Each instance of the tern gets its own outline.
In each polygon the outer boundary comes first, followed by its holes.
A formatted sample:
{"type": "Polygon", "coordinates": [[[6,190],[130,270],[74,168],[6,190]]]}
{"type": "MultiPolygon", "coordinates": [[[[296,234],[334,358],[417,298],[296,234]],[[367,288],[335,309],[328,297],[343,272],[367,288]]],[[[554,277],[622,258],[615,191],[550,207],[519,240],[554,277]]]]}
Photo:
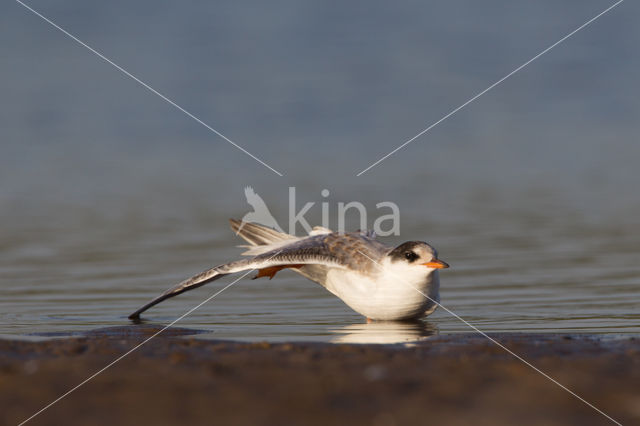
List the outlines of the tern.
{"type": "Polygon", "coordinates": [[[276,273],[284,269],[290,269],[319,284],[339,298],[352,309],[370,320],[390,321],[415,319],[432,314],[440,303],[438,269],[449,268],[448,264],[438,258],[437,251],[424,241],[408,241],[394,248],[377,241],[373,231],[361,232],[339,233],[323,227],[315,227],[306,237],[298,237],[257,224],[230,219],[232,230],[250,244],[249,249],[242,254],[248,257],[211,268],[179,283],[141,307],[128,317],[133,320],[138,319],[141,313],[167,299],[204,285],[227,275],[245,271],[257,270],[254,278],[266,277],[273,278],[276,273]]]}

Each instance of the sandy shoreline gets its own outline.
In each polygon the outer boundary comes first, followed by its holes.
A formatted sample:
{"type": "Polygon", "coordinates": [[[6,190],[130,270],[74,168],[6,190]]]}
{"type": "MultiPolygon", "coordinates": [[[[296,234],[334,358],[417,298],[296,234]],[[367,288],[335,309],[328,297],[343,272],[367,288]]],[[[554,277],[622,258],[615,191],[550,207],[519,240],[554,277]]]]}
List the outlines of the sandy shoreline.
{"type": "MultiPolygon", "coordinates": [[[[613,424],[602,415],[479,335],[441,335],[406,348],[399,345],[347,345],[303,343],[253,344],[203,340],[184,335],[183,330],[175,329],[154,339],[34,419],[29,424],[304,424],[352,423],[382,425],[427,423],[450,424],[613,424]]],[[[84,336],[40,341],[0,340],[0,422],[7,425],[19,423],[157,331],[152,325],[97,330],[84,336]]],[[[526,334],[497,334],[493,337],[624,425],[640,422],[640,339],[636,337],[613,339],[590,335],[526,334]]]]}

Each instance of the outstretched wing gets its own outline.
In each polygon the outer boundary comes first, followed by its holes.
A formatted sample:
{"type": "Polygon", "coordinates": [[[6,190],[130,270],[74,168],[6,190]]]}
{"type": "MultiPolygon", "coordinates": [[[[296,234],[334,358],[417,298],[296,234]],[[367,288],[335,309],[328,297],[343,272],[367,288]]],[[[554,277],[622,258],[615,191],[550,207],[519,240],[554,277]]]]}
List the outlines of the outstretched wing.
{"type": "MultiPolygon", "coordinates": [[[[375,240],[375,233],[371,231],[342,234],[333,232],[327,228],[317,226],[309,233],[309,237],[320,236],[326,236],[322,240],[323,252],[328,252],[342,264],[369,274],[370,258],[379,259],[392,249],[375,240]]],[[[273,251],[292,244],[293,242],[306,240],[310,237],[300,238],[270,228],[259,224],[238,221],[230,218],[231,227],[234,232],[252,245],[242,255],[249,256],[254,256],[273,251]]],[[[324,286],[326,282],[326,277],[330,267],[319,264],[307,264],[301,267],[297,267],[292,270],[317,283],[324,286]]],[[[315,244],[320,245],[319,240],[313,240],[315,244]]],[[[303,245],[309,244],[306,241],[303,245]]]]}
{"type": "Polygon", "coordinates": [[[333,254],[325,242],[323,236],[314,236],[299,240],[294,240],[291,244],[282,246],[253,257],[232,262],[214,267],[190,278],[169,289],[140,308],[130,315],[129,319],[138,319],[140,314],[155,305],[165,300],[218,279],[226,275],[249,270],[265,271],[265,273],[257,276],[271,276],[278,270],[286,268],[299,268],[305,265],[320,265],[339,268],[348,266],[341,257],[333,254]]]}

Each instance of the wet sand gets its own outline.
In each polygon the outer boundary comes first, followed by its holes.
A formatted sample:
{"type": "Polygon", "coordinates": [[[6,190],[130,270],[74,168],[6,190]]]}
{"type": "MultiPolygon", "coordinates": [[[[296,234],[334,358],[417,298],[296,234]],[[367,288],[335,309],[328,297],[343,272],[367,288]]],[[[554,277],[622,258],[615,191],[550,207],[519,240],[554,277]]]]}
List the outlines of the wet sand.
{"type": "MultiPolygon", "coordinates": [[[[290,343],[275,344],[261,343],[250,344],[197,339],[191,330],[175,328],[160,335],[29,422],[34,425],[65,424],[238,424],[242,425],[279,424],[361,424],[384,425],[421,424],[522,424],[613,424],[609,420],[480,335],[439,335],[411,346],[290,343]]],[[[0,340],[0,423],[9,425],[21,422],[158,330],[151,325],[102,329],[78,336],[39,341],[0,340]]],[[[590,335],[526,334],[496,334],[491,336],[623,424],[640,424],[640,339],[631,337],[613,339],[590,335]]]]}

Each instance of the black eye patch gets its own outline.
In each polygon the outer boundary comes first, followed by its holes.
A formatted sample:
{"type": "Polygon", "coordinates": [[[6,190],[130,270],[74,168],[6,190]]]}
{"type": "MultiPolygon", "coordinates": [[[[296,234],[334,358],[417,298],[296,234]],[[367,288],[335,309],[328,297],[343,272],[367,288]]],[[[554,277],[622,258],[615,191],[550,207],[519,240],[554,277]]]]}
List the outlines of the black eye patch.
{"type": "Polygon", "coordinates": [[[409,262],[413,262],[419,258],[419,256],[414,252],[412,251],[408,251],[404,253],[405,260],[406,258],[409,262]]]}

